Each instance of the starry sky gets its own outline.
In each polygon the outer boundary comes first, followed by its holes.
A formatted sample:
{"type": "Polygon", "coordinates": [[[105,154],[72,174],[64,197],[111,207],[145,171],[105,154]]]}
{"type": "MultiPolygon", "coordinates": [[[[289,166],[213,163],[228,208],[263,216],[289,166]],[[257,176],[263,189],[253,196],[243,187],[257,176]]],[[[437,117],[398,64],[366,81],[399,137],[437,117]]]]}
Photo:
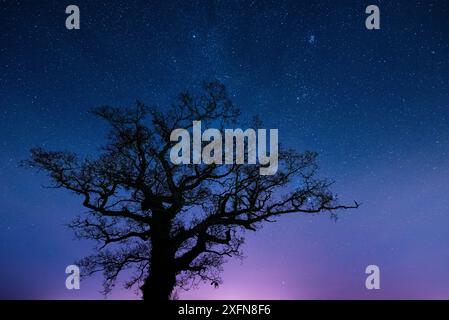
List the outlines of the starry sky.
{"type": "MultiPolygon", "coordinates": [[[[101,276],[82,281],[80,290],[65,289],[65,267],[91,252],[94,243],[74,240],[72,232],[64,225],[83,210],[78,199],[68,192],[41,188],[48,182],[44,176],[20,167],[19,162],[27,157],[32,146],[73,150],[81,155],[96,154],[107,128],[86,112],[93,107],[103,105],[128,106],[137,100],[166,107],[179,91],[209,79],[218,79],[224,83],[246,118],[258,114],[268,128],[279,128],[279,142],[300,151],[311,150],[319,152],[320,174],[335,181],[334,189],[343,201],[356,200],[363,203],[361,209],[340,213],[337,223],[325,215],[284,217],[257,233],[248,233],[242,261],[231,261],[225,265],[222,286],[217,290],[206,284],[179,296],[186,299],[449,299],[449,3],[445,1],[264,1],[260,0],[124,1],[31,1],[0,0],[0,298],[27,299],[101,299],[101,276]],[[365,27],[365,7],[371,4],[379,5],[381,15],[381,30],[368,31],[365,27]],[[371,264],[379,266],[381,273],[381,290],[365,289],[365,267],[371,264]],[[65,8],[71,4],[79,5],[81,13],[81,30],[67,30],[65,8]]],[[[108,299],[136,299],[136,294],[117,286],[108,299]]]]}

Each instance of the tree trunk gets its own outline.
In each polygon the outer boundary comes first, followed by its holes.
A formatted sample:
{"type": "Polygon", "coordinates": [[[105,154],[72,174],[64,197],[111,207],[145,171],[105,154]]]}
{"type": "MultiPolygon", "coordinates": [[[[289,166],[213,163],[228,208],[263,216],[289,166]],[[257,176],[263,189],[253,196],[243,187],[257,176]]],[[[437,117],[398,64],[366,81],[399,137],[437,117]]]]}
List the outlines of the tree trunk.
{"type": "Polygon", "coordinates": [[[156,268],[152,266],[151,269],[150,274],[145,281],[144,285],[141,288],[143,296],[143,300],[160,302],[169,300],[171,294],[175,286],[176,282],[176,276],[174,272],[171,272],[169,267],[164,268],[162,265],[156,268]]]}
{"type": "Polygon", "coordinates": [[[169,298],[176,284],[176,273],[174,265],[175,252],[170,240],[170,234],[171,224],[166,212],[158,212],[158,214],[154,214],[153,217],[151,244],[151,258],[149,274],[141,288],[144,300],[153,301],[167,301],[169,298]]]}

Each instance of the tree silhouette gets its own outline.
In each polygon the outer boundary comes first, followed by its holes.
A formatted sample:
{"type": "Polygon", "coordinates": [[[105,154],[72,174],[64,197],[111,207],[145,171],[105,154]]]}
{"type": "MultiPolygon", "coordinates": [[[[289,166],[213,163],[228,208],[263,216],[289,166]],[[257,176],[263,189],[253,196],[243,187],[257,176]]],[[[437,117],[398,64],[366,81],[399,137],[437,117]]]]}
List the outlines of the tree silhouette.
{"type": "Polygon", "coordinates": [[[81,160],[71,152],[55,152],[37,148],[31,150],[31,156],[26,165],[47,172],[52,182],[52,187],[67,189],[82,197],[82,203],[88,212],[76,218],[70,225],[77,237],[98,240],[97,253],[78,261],[84,275],[104,272],[104,293],[110,292],[122,270],[132,269],[132,274],[125,287],[140,286],[144,300],[168,300],[176,288],[185,288],[204,280],[215,286],[221,284],[220,271],[226,257],[239,256],[245,230],[256,231],[263,222],[272,222],[276,217],[290,213],[314,214],[326,211],[332,214],[337,209],[357,208],[357,202],[350,206],[340,205],[336,197],[329,189],[331,182],[316,178],[316,152],[298,153],[292,150],[279,150],[279,171],[274,175],[259,175],[259,165],[238,164],[176,165],[170,162],[169,152],[174,143],[170,141],[170,133],[177,128],[191,129],[193,120],[201,120],[203,124],[223,128],[233,123],[239,116],[239,111],[229,99],[224,86],[218,82],[206,82],[198,93],[183,92],[171,106],[165,110],[146,106],[139,101],[134,108],[99,107],[92,110],[93,114],[106,121],[111,127],[106,144],[97,158],[81,160]]]}

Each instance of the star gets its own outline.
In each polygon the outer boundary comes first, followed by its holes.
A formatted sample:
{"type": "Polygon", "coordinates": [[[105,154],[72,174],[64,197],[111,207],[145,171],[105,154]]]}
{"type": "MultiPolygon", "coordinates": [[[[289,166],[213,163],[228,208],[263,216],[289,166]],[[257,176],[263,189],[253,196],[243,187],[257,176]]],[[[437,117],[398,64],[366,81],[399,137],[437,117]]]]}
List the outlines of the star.
{"type": "Polygon", "coordinates": [[[312,34],[313,35],[310,35],[308,39],[308,43],[313,45],[314,44],[316,43],[316,36],[312,34]]]}

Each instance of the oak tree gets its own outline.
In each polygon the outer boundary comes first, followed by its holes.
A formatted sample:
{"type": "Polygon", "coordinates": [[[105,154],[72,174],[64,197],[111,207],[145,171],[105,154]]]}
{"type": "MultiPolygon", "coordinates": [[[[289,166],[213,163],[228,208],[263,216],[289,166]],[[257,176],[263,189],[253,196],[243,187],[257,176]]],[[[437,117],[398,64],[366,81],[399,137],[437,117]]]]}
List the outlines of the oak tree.
{"type": "Polygon", "coordinates": [[[144,300],[168,300],[176,288],[185,288],[200,281],[206,281],[216,286],[221,282],[219,275],[226,257],[240,256],[245,231],[257,231],[262,224],[287,214],[314,214],[358,207],[358,202],[348,206],[340,204],[330,189],[331,182],[317,177],[317,154],[313,152],[298,153],[297,151],[279,148],[279,170],[273,175],[260,175],[260,164],[199,164],[175,165],[170,161],[169,154],[174,142],[170,141],[170,132],[181,127],[190,131],[193,120],[202,121],[203,125],[223,128],[239,119],[239,111],[231,101],[223,84],[216,82],[206,82],[198,93],[183,92],[169,108],[149,107],[138,101],[132,108],[99,107],[92,110],[93,114],[106,121],[111,126],[107,141],[96,158],[81,159],[73,153],[65,151],[51,151],[40,148],[31,149],[31,158],[25,164],[49,174],[53,187],[66,189],[80,196],[87,211],[76,218],[70,225],[77,237],[96,240],[98,244],[94,254],[78,262],[85,276],[101,271],[104,275],[104,289],[107,294],[113,287],[119,274],[126,270],[133,270],[126,287],[139,286],[144,300]]]}

